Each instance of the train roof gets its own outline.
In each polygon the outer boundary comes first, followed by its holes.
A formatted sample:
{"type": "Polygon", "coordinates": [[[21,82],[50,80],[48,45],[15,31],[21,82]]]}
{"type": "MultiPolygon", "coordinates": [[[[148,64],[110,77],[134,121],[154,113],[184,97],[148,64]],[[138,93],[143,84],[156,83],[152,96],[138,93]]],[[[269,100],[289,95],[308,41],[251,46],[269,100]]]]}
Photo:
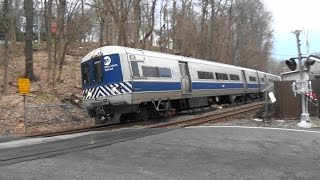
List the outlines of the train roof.
{"type": "MultiPolygon", "coordinates": [[[[234,68],[236,69],[250,71],[255,71],[257,70],[242,67],[233,65],[225,64],[217,62],[199,59],[177,55],[170,54],[145,50],[132,48],[120,46],[103,46],[105,47],[98,48],[94,50],[89,53],[82,59],[81,63],[90,60],[93,56],[97,56],[105,54],[110,54],[110,52],[114,53],[118,53],[120,54],[125,53],[132,54],[149,56],[154,57],[158,57],[170,59],[175,60],[185,61],[195,63],[200,63],[214,65],[224,67],[234,68]]],[[[257,72],[259,72],[275,76],[277,75],[275,75],[260,71],[257,72]]]]}

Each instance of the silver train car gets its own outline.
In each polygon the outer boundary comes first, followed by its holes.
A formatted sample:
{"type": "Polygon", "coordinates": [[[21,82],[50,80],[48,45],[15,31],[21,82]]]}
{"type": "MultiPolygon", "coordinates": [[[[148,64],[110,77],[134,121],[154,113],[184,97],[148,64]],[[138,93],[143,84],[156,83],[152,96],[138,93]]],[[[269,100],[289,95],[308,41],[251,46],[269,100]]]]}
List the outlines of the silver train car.
{"type": "Polygon", "coordinates": [[[216,103],[230,103],[243,100],[247,98],[258,98],[264,90],[276,80],[280,80],[279,76],[274,75],[251,69],[198,59],[131,48],[116,46],[107,46],[96,49],[89,53],[82,59],[81,66],[83,97],[83,103],[91,116],[96,118],[96,123],[102,123],[111,118],[116,114],[121,114],[120,121],[125,121],[133,115],[142,120],[147,120],[152,117],[162,115],[169,115],[176,112],[197,107],[206,106],[216,103]]]}

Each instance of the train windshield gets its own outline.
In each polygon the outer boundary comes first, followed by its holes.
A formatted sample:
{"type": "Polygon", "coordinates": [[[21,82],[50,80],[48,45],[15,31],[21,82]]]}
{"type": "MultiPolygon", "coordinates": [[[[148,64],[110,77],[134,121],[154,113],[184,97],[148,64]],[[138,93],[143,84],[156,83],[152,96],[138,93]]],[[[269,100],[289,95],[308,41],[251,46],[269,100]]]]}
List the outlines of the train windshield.
{"type": "Polygon", "coordinates": [[[85,63],[84,62],[81,66],[82,78],[82,84],[84,85],[90,83],[90,69],[89,64],[85,63]]]}
{"type": "Polygon", "coordinates": [[[101,60],[96,60],[98,61],[94,61],[94,73],[95,77],[94,77],[96,82],[101,82],[102,80],[102,69],[101,60]]]}

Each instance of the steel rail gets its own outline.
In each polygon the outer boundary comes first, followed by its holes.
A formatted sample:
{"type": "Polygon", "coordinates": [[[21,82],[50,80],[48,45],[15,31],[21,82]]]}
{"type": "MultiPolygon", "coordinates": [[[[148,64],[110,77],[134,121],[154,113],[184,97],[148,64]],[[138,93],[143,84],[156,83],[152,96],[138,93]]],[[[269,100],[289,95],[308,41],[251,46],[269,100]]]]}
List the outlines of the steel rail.
{"type": "Polygon", "coordinates": [[[181,127],[185,127],[199,125],[208,123],[213,122],[217,122],[224,121],[225,119],[240,115],[245,113],[257,110],[263,107],[263,104],[254,104],[254,105],[243,107],[238,109],[234,109],[223,112],[218,113],[197,118],[180,121],[173,122],[159,125],[154,126],[151,128],[164,128],[181,127]]]}
{"type": "Polygon", "coordinates": [[[96,126],[92,127],[83,128],[68,130],[55,132],[49,133],[38,134],[25,136],[26,137],[50,137],[62,135],[67,135],[71,134],[87,132],[94,131],[95,131],[114,130],[123,128],[130,127],[131,124],[138,123],[135,121],[132,122],[120,123],[105,125],[96,126]]]}
{"type": "Polygon", "coordinates": [[[65,135],[79,133],[94,131],[106,131],[117,130],[130,127],[137,125],[143,125],[145,129],[146,128],[163,128],[180,126],[181,127],[185,127],[189,126],[202,124],[207,123],[211,121],[221,121],[221,118],[226,118],[230,116],[230,117],[243,113],[252,111],[258,109],[262,107],[262,103],[256,103],[252,105],[241,105],[246,107],[244,107],[237,109],[233,109],[223,112],[216,113],[212,115],[211,115],[180,121],[169,122],[162,124],[151,125],[147,123],[149,122],[143,121],[135,121],[105,125],[98,126],[86,128],[82,128],[70,130],[60,131],[59,132],[45,133],[40,134],[25,136],[26,137],[49,137],[61,135],[65,135]],[[247,109],[251,107],[253,109],[247,109]]]}

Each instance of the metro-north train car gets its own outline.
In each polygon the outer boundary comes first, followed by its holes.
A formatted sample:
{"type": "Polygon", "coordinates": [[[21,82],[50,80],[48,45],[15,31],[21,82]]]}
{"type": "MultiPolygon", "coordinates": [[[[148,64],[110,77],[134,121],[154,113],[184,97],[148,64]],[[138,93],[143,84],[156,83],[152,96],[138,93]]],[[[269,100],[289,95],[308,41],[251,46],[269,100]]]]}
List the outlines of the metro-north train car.
{"type": "Polygon", "coordinates": [[[207,106],[216,103],[230,103],[247,98],[256,98],[260,97],[262,92],[275,81],[280,79],[279,77],[271,74],[251,69],[198,59],[131,48],[116,46],[106,46],[94,50],[86,55],[82,60],[81,65],[83,96],[83,102],[90,115],[96,117],[96,123],[104,122],[115,114],[121,114],[120,120],[125,121],[133,115],[142,120],[146,120],[154,116],[163,115],[167,115],[179,111],[198,107],[207,106]]]}

